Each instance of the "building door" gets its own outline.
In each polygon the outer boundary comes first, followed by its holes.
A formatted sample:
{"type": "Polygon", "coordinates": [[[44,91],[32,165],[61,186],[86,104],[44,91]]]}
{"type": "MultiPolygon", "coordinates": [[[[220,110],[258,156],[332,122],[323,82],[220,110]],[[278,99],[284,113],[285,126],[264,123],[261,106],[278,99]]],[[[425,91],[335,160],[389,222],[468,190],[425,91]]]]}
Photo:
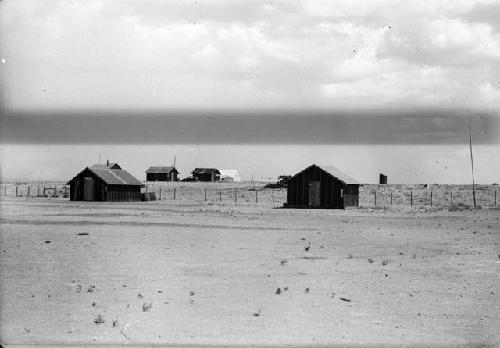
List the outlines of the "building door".
{"type": "Polygon", "coordinates": [[[320,207],[320,181],[310,181],[309,184],[309,206],[315,208],[320,207]]]}
{"type": "Polygon", "coordinates": [[[93,201],[94,199],[94,182],[93,178],[89,177],[85,177],[84,180],[84,201],[93,201]]]}

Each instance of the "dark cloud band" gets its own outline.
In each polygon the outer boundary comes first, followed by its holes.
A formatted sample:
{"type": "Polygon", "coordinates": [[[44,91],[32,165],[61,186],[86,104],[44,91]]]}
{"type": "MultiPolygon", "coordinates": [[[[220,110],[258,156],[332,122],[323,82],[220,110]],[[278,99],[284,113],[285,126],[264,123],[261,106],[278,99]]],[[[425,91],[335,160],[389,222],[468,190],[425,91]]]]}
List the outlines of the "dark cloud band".
{"type": "Polygon", "coordinates": [[[497,115],[460,111],[440,110],[436,111],[347,112],[333,111],[310,112],[305,111],[233,112],[225,111],[173,112],[46,112],[42,113],[20,112],[4,112],[0,119],[0,142],[6,144],[333,144],[467,144],[467,126],[471,122],[473,133],[473,141],[477,144],[500,144],[500,119],[497,115]]]}

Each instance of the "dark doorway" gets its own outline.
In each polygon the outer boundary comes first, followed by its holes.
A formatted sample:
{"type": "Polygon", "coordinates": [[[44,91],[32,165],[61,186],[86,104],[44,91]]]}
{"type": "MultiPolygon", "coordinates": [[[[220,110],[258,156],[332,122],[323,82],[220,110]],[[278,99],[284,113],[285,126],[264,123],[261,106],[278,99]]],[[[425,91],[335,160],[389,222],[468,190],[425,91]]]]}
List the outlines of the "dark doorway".
{"type": "Polygon", "coordinates": [[[309,206],[318,208],[321,206],[320,197],[320,181],[309,181],[309,206]]]}
{"type": "Polygon", "coordinates": [[[93,178],[89,177],[85,177],[84,180],[84,201],[93,201],[94,199],[94,182],[93,178]]]}

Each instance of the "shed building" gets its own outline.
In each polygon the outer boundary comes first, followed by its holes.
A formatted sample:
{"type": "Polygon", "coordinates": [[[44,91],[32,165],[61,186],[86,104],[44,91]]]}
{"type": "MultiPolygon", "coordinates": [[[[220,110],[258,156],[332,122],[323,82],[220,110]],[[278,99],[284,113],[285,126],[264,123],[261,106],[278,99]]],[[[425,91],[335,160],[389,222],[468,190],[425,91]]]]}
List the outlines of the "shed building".
{"type": "Polygon", "coordinates": [[[220,179],[220,174],[221,174],[219,170],[214,168],[195,168],[191,173],[193,177],[194,178],[198,181],[210,182],[219,181],[220,179]]]}
{"type": "Polygon", "coordinates": [[[314,164],[290,178],[287,182],[287,200],[286,207],[295,208],[312,208],[335,209],[343,209],[350,206],[358,206],[359,202],[359,182],[332,166],[318,166],[314,164]]]}
{"type": "Polygon", "coordinates": [[[220,170],[220,180],[222,181],[237,182],[241,182],[241,178],[239,174],[238,170],[220,170]]]}
{"type": "Polygon", "coordinates": [[[146,174],[146,181],[178,181],[178,175],[179,173],[175,167],[171,166],[160,166],[158,167],[154,166],[156,167],[151,167],[145,172],[146,174]]]}
{"type": "Polygon", "coordinates": [[[387,184],[387,176],[381,173],[379,175],[379,184],[387,184]]]}
{"type": "Polygon", "coordinates": [[[106,165],[99,164],[85,168],[67,183],[70,187],[70,200],[75,201],[141,201],[141,191],[142,183],[128,172],[121,169],[113,169],[106,165]]]}

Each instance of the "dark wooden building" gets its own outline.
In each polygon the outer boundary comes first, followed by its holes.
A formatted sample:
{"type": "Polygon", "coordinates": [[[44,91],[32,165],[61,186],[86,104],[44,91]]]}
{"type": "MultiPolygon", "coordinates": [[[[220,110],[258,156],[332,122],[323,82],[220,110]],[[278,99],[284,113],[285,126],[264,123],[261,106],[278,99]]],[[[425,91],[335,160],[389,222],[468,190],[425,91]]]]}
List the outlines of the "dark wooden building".
{"type": "Polygon", "coordinates": [[[179,173],[175,167],[171,166],[163,166],[159,167],[151,167],[145,172],[146,174],[146,181],[178,181],[178,175],[179,173]]]}
{"type": "Polygon", "coordinates": [[[221,174],[219,170],[214,168],[195,168],[191,173],[193,178],[197,181],[202,181],[209,182],[218,181],[220,180],[220,176],[221,174]]]}
{"type": "Polygon", "coordinates": [[[313,164],[290,178],[287,182],[287,200],[286,207],[295,208],[312,208],[341,209],[351,206],[358,206],[359,202],[359,183],[354,179],[343,173],[334,167],[330,166],[318,166],[313,164]]]}
{"type": "Polygon", "coordinates": [[[387,184],[387,176],[381,173],[379,175],[379,184],[387,184]]]}
{"type": "Polygon", "coordinates": [[[88,167],[84,169],[67,183],[70,187],[70,200],[75,201],[141,201],[141,191],[142,183],[125,170],[115,168],[121,168],[118,164],[114,163],[108,164],[99,164],[88,167]]]}

